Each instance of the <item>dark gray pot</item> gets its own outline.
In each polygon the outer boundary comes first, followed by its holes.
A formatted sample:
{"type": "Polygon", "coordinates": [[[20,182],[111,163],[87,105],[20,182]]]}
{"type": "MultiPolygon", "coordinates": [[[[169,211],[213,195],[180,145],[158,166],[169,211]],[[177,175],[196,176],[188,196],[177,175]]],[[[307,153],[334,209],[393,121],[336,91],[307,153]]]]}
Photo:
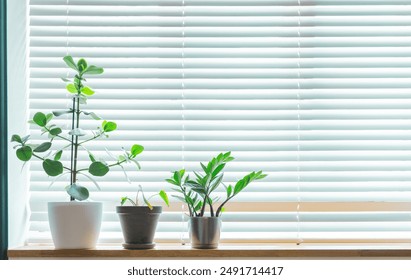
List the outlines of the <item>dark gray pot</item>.
{"type": "Polygon", "coordinates": [[[162,212],[162,206],[154,206],[151,211],[147,206],[116,206],[116,212],[118,213],[120,221],[125,242],[123,245],[124,248],[129,249],[149,249],[154,247],[156,245],[153,241],[159,217],[162,212]]]}
{"type": "Polygon", "coordinates": [[[220,238],[221,224],[221,219],[217,217],[190,217],[190,232],[191,244],[192,248],[199,249],[214,249],[218,247],[219,242],[220,238]]]}

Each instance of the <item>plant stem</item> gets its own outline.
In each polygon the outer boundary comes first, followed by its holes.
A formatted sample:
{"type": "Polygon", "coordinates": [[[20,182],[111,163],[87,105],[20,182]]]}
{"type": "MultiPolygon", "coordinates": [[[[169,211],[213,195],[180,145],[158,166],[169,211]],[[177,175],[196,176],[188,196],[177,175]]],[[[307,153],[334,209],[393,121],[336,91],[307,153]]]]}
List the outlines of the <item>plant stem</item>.
{"type": "MultiPolygon", "coordinates": [[[[56,137],[57,137],[72,143],[73,142],[69,139],[65,137],[58,135],[53,136],[56,137]]],[[[46,132],[50,132],[51,130],[46,127],[43,127],[48,131],[46,132]]]]}
{"type": "MultiPolygon", "coordinates": [[[[73,142],[74,148],[74,155],[73,172],[74,170],[73,177],[73,183],[76,183],[77,179],[77,171],[78,153],[78,145],[79,147],[78,140],[79,136],[76,135],[74,138],[74,144],[73,142]]],[[[76,122],[75,127],[78,128],[79,128],[80,116],[80,104],[79,99],[78,97],[75,103],[76,103],[76,107],[75,111],[76,117],[76,122]]]]}
{"type": "Polygon", "coordinates": [[[209,203],[210,209],[210,213],[211,217],[214,217],[214,211],[211,203],[209,203]]]}
{"type": "Polygon", "coordinates": [[[216,217],[218,217],[220,214],[224,205],[234,196],[230,196],[232,197],[228,197],[218,208],[216,213],[216,217]]]}
{"type": "Polygon", "coordinates": [[[99,137],[103,135],[103,133],[101,133],[91,138],[86,140],[79,143],[77,144],[81,145],[85,143],[93,140],[98,138],[99,137]]]}
{"type": "MultiPolygon", "coordinates": [[[[76,172],[74,169],[74,135],[72,135],[71,138],[71,153],[70,157],[71,169],[70,184],[71,186],[74,182],[74,175],[76,172]]],[[[71,128],[73,131],[75,124],[74,122],[75,118],[75,111],[74,113],[75,107],[75,102],[76,98],[73,97],[72,108],[72,124],[71,128]]],[[[74,201],[75,200],[73,196],[70,196],[70,201],[74,201]]]]}
{"type": "Polygon", "coordinates": [[[200,214],[200,217],[203,217],[204,216],[205,208],[208,203],[207,204],[208,196],[206,193],[204,199],[200,214]]]}
{"type": "MultiPolygon", "coordinates": [[[[33,153],[32,154],[33,156],[43,161],[46,159],[44,158],[39,156],[33,153]]],[[[62,167],[65,169],[71,171],[71,169],[64,166],[62,167]]]]}
{"type": "MultiPolygon", "coordinates": [[[[110,167],[117,166],[122,164],[123,163],[127,161],[125,160],[121,160],[123,161],[120,161],[116,163],[109,165],[107,166],[110,167]]],[[[89,169],[87,168],[82,168],[84,169],[80,169],[76,171],[78,173],[82,171],[86,171],[89,169]]]]}

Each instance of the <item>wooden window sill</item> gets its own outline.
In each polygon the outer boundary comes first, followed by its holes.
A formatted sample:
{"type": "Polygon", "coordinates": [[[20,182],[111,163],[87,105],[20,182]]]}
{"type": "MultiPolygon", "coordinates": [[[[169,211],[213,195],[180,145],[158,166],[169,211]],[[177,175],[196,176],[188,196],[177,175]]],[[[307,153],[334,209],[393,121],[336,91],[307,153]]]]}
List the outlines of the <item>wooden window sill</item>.
{"type": "Polygon", "coordinates": [[[218,249],[212,250],[191,249],[190,245],[166,244],[157,244],[156,249],[146,250],[126,250],[118,245],[103,245],[99,246],[95,249],[83,250],[55,250],[51,245],[32,245],[8,250],[8,258],[13,259],[66,258],[75,258],[102,259],[106,258],[115,259],[152,258],[262,258],[411,258],[411,244],[400,244],[302,244],[302,245],[290,244],[221,244],[218,249]]]}

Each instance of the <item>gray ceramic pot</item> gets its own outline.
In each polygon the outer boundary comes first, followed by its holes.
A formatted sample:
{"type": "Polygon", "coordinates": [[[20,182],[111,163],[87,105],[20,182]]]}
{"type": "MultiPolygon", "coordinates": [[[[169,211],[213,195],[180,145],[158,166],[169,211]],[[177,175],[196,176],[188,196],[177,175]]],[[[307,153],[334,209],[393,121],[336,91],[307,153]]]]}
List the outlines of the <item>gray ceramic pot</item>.
{"type": "Polygon", "coordinates": [[[190,232],[191,244],[192,248],[201,249],[214,249],[218,247],[219,242],[220,238],[221,224],[221,219],[217,217],[190,217],[190,232]]]}
{"type": "Polygon", "coordinates": [[[116,212],[118,213],[120,221],[125,242],[123,245],[124,248],[129,249],[152,249],[155,245],[153,241],[159,217],[162,212],[162,206],[154,206],[151,211],[147,206],[116,206],[116,212]]]}

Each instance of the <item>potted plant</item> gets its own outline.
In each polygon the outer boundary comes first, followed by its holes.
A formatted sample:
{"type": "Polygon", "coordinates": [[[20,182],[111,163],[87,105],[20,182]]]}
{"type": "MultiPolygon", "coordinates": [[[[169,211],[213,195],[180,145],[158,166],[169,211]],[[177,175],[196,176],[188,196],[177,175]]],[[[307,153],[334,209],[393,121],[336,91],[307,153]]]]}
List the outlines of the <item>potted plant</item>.
{"type": "Polygon", "coordinates": [[[86,81],[85,76],[103,74],[103,68],[87,64],[86,60],[80,58],[76,64],[71,56],[64,56],[63,61],[76,72],[72,79],[62,79],[67,83],[66,88],[71,94],[72,105],[69,109],[61,111],[54,111],[48,114],[37,112],[29,122],[38,126],[43,134],[48,134],[48,140],[40,144],[28,144],[30,135],[23,137],[14,134],[10,141],[18,143],[15,147],[17,158],[26,163],[34,158],[41,161],[43,169],[48,176],[53,177],[50,187],[57,179],[68,175],[70,179],[65,189],[70,198],[70,202],[48,202],[48,209],[49,223],[54,244],[56,249],[82,249],[95,247],[100,232],[102,212],[102,202],[81,202],[89,198],[89,191],[78,178],[84,178],[91,181],[99,190],[98,184],[92,176],[101,177],[107,174],[112,167],[119,166],[124,169],[123,164],[133,162],[139,167],[135,157],[145,149],[140,145],[133,145],[128,153],[123,148],[123,153],[110,164],[103,160],[96,157],[87,147],[90,142],[99,138],[108,137],[111,132],[117,129],[116,123],[109,121],[102,121],[101,126],[90,134],[80,128],[80,122],[81,116],[91,117],[96,120],[101,120],[95,113],[82,110],[81,105],[87,104],[87,99],[95,93],[93,89],[85,85],[86,81]],[[70,115],[71,123],[71,129],[66,131],[51,122],[55,118],[66,114],[70,115]],[[90,160],[90,165],[82,167],[78,166],[79,149],[86,151],[90,160]],[[62,158],[64,151],[68,151],[69,164],[65,166],[62,158]]]}
{"type": "Polygon", "coordinates": [[[157,194],[155,194],[148,198],[146,198],[140,185],[135,200],[128,197],[121,197],[121,206],[116,206],[116,212],[118,213],[125,242],[122,246],[126,249],[150,249],[154,248],[155,244],[153,241],[158,222],[159,217],[162,212],[162,206],[152,206],[150,199],[157,195],[160,196],[167,206],[169,206],[169,201],[166,193],[163,189],[157,194]],[[140,192],[142,197],[142,204],[139,198],[140,192]],[[128,202],[130,205],[124,205],[128,202]]]}
{"type": "Polygon", "coordinates": [[[226,186],[223,182],[224,175],[223,171],[227,163],[235,159],[229,151],[225,153],[221,153],[217,156],[211,159],[206,165],[200,163],[203,173],[194,172],[196,179],[192,181],[184,169],[174,172],[172,177],[165,180],[169,183],[179,187],[171,189],[180,194],[172,196],[187,204],[190,218],[190,232],[191,244],[192,248],[211,249],[217,248],[219,243],[221,227],[221,215],[225,210],[224,205],[237,195],[252,182],[264,178],[268,175],[262,173],[262,171],[252,172],[248,174],[234,184],[226,186]],[[221,185],[225,186],[226,198],[216,206],[215,203],[220,199],[217,197],[212,197],[213,192],[221,185]],[[206,208],[209,208],[209,216],[206,216],[206,208]]]}

